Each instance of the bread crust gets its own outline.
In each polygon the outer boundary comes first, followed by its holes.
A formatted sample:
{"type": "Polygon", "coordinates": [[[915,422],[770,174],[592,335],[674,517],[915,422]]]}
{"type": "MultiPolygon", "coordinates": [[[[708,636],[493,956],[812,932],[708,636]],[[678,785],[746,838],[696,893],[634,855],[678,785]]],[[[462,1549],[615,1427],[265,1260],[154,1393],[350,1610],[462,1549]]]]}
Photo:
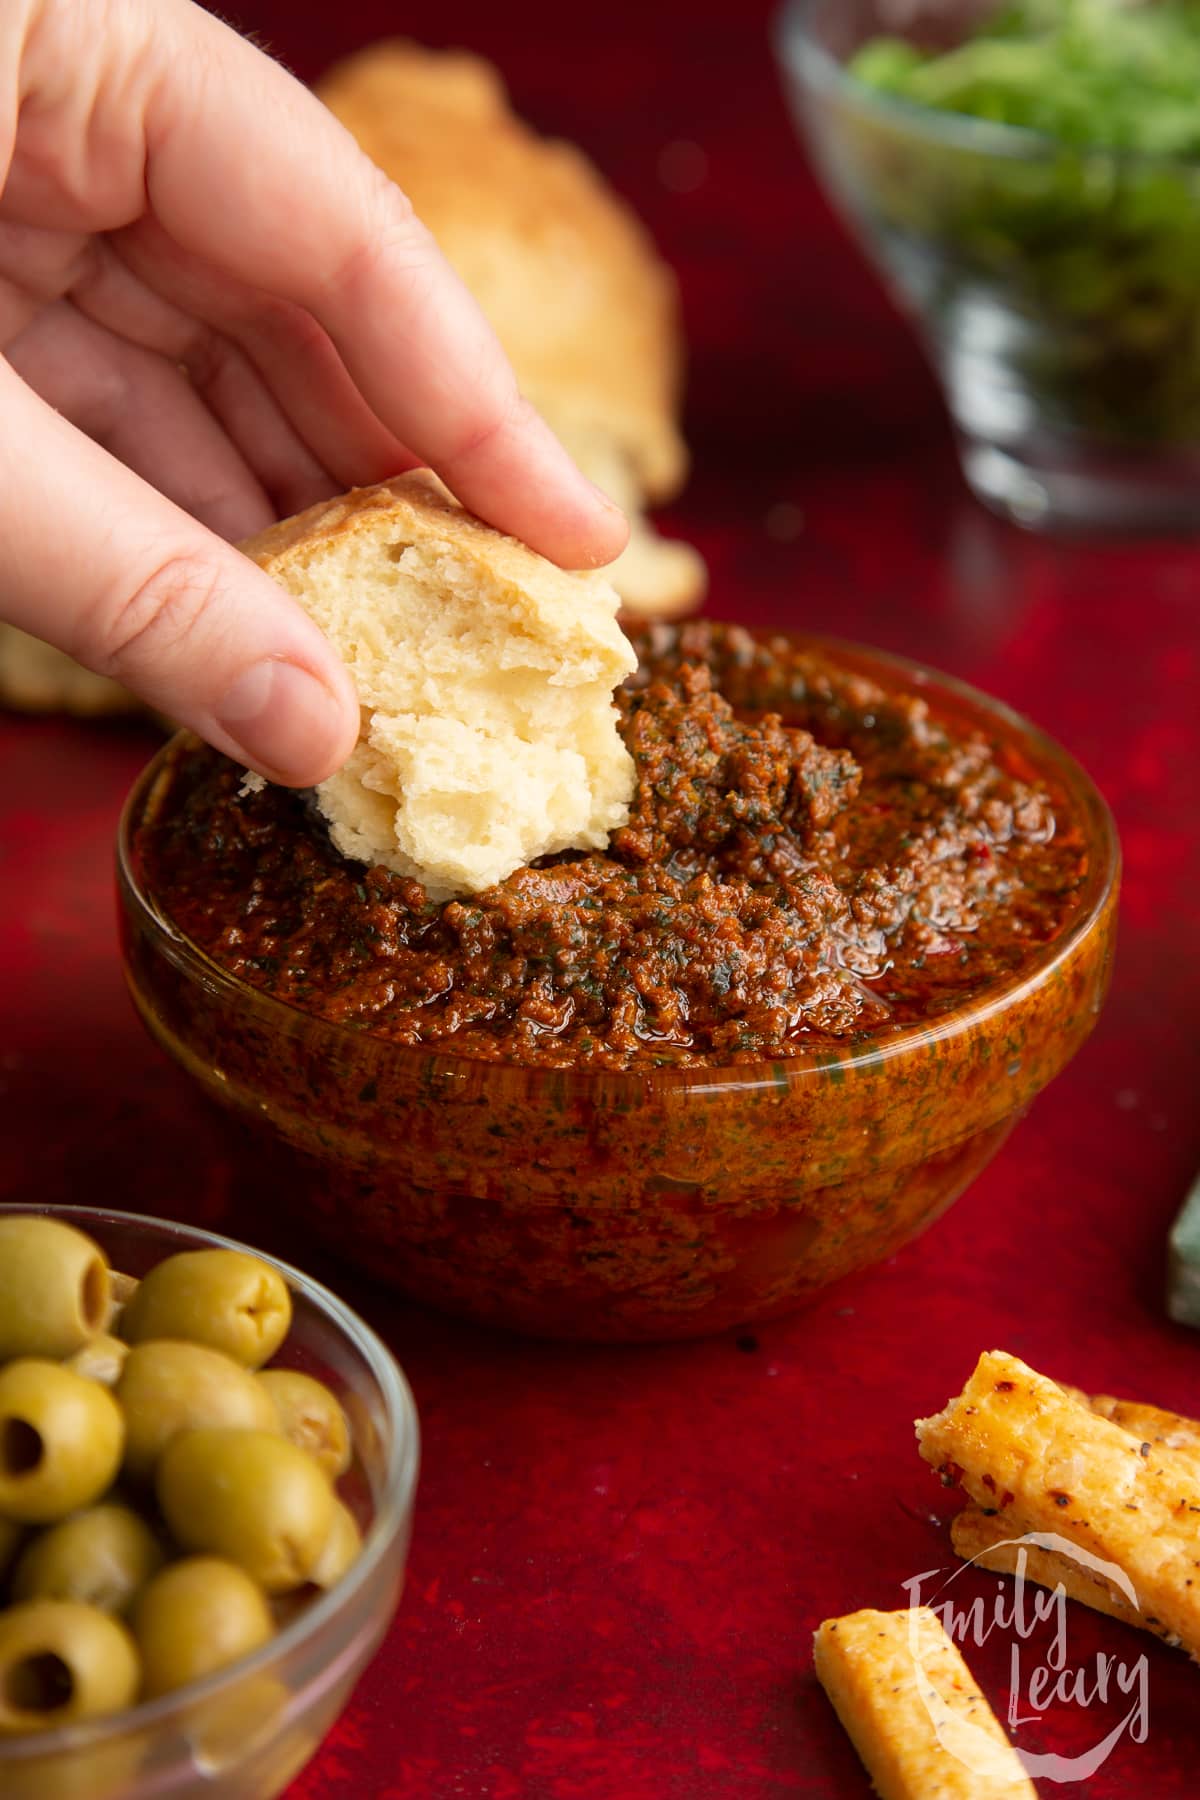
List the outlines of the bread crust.
{"type": "Polygon", "coordinates": [[[83,667],[62,651],[0,621],[0,705],[31,713],[65,713],[86,718],[137,714],[146,710],[139,701],[116,682],[83,667]]]}
{"type": "Polygon", "coordinates": [[[570,849],[598,849],[627,817],[635,770],[619,732],[613,692],[637,662],[617,623],[618,595],[599,572],[566,572],[472,516],[425,470],[318,504],[246,541],[242,550],[303,604],[346,661],[361,704],[360,737],[344,766],[319,785],[316,799],[336,848],[345,856],[422,882],[431,901],[482,891],[540,856],[570,849]]]}
{"type": "Polygon", "coordinates": [[[686,474],[686,450],[676,424],[682,369],[682,344],[676,283],[644,227],[577,147],[541,137],[512,112],[501,76],[487,62],[463,52],[436,52],[398,38],[374,44],[330,68],[315,91],[378,166],[400,185],[490,319],[529,397],[567,437],[602,428],[630,460],[644,495],[656,502],[676,492],[686,474]]]}
{"type": "Polygon", "coordinates": [[[337,541],[362,534],[373,535],[386,529],[418,536],[436,535],[443,543],[484,564],[501,580],[536,581],[542,590],[560,591],[562,599],[576,599],[583,583],[605,592],[609,589],[602,572],[564,572],[515,539],[484,523],[460,504],[431,470],[420,469],[320,502],[294,516],[281,520],[240,543],[239,549],[268,572],[275,573],[337,541]]]}

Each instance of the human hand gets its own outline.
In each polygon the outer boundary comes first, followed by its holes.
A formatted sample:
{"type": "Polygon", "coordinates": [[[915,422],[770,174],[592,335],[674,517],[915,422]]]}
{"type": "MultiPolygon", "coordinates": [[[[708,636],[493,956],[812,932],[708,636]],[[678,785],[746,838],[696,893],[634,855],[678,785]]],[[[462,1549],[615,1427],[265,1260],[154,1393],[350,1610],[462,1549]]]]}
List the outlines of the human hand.
{"type": "Polygon", "coordinates": [[[358,705],[343,665],[303,610],[227,542],[342,489],[428,462],[472,510],[569,567],[607,562],[626,541],[622,514],[585,480],[517,391],[512,373],[482,316],[404,200],[324,108],[277,64],[187,0],[8,0],[0,15],[0,275],[0,614],[125,685],[268,776],[300,785],[322,779],[344,760],[357,736],[358,705]]]}

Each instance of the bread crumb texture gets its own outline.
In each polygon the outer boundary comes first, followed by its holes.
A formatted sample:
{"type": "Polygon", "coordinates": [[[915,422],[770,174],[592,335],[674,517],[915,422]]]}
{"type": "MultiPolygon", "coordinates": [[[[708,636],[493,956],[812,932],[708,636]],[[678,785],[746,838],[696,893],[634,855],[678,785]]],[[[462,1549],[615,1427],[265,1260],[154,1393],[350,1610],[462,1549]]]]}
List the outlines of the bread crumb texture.
{"type": "Polygon", "coordinates": [[[537,857],[564,850],[601,848],[627,817],[634,781],[633,762],[619,735],[612,691],[636,665],[635,654],[617,625],[617,593],[600,574],[566,572],[467,514],[432,475],[423,470],[318,506],[244,543],[245,551],[298,599],[330,638],[350,669],[363,708],[359,741],[346,765],[316,790],[334,844],[343,855],[420,880],[434,902],[481,891],[537,857]]]}

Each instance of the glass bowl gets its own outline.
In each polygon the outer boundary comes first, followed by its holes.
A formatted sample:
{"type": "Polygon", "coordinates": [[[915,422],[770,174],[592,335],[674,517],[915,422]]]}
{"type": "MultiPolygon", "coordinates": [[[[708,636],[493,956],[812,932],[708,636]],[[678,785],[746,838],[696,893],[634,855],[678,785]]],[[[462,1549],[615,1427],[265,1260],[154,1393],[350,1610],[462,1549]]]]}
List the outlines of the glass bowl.
{"type": "MultiPolygon", "coordinates": [[[[356,1456],[340,1490],[364,1527],[363,1551],[341,1582],[300,1609],[262,1649],[204,1681],[105,1719],[49,1732],[0,1740],[0,1793],[4,1800],[207,1800],[266,1800],[282,1791],[315,1752],[382,1638],[402,1590],[419,1460],[419,1431],[414,1401],[398,1365],[373,1331],[331,1292],[288,1265],[268,1256],[291,1289],[295,1317],[287,1341],[272,1366],[299,1368],[324,1380],[339,1394],[351,1422],[356,1456]]],[[[4,1206],[0,1213],[45,1213],[78,1226],[101,1244],[115,1269],[140,1277],[165,1256],[181,1250],[249,1247],[203,1230],[100,1208],[4,1206]]]]}
{"type": "Polygon", "coordinates": [[[947,48],[998,7],[998,0],[792,0],[780,17],[777,41],[788,94],[831,195],[916,322],[945,389],[968,482],[984,503],[1025,525],[1101,531],[1193,531],[1200,527],[1200,164],[1068,146],[1028,130],[928,108],[875,91],[846,71],[845,62],[864,42],[880,33],[947,48]]]}
{"type": "MultiPolygon", "coordinates": [[[[1107,986],[1116,917],[1118,850],[1110,814],[1090,780],[1066,754],[1004,706],[905,660],[819,639],[793,639],[888,687],[922,694],[941,718],[987,734],[1013,769],[1035,774],[1080,823],[1087,849],[1087,879],[1058,937],[1034,950],[1017,977],[984,989],[957,1011],[787,1060],[713,1067],[578,1072],[483,1061],[397,1044],[286,1006],[223,970],[180,933],[144,881],[135,847],[146,807],[156,805],[169,745],[134,785],[119,831],[119,887],[125,975],[149,1032],[276,1160],[276,1190],[330,1248],[417,1299],[480,1320],[542,1335],[609,1341],[695,1336],[787,1311],[835,1280],[887,1256],[944,1210],[991,1157],[1021,1113],[1090,1033],[1107,986]]],[[[740,703],[788,712],[788,695],[753,675],[740,703]]],[[[259,1169],[255,1190],[272,1191],[271,1176],[259,1169]]]]}

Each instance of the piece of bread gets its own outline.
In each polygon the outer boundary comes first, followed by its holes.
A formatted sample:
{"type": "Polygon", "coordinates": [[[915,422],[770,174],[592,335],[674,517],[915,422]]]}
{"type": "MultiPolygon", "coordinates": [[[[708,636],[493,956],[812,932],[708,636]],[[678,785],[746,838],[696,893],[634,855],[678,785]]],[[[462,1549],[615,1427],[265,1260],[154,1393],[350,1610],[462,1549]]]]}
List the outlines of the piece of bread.
{"type": "Polygon", "coordinates": [[[1027,1531],[1021,1520],[1008,1511],[1003,1515],[987,1513],[972,1503],[956,1515],[951,1524],[952,1545],[960,1557],[993,1572],[1014,1575],[1050,1590],[1061,1587],[1066,1596],[1123,1623],[1151,1632],[1174,1646],[1180,1640],[1156,1617],[1143,1612],[1115,1580],[1108,1580],[1074,1558],[1069,1551],[1056,1548],[1058,1536],[1027,1531]]]}
{"type": "Polygon", "coordinates": [[[331,640],[351,671],[363,707],[361,737],[347,764],[318,788],[318,803],[342,854],[417,878],[435,901],[482,890],[540,855],[571,848],[600,848],[627,817],[634,777],[632,761],[618,733],[613,691],[637,661],[616,622],[618,596],[600,574],[567,573],[466,513],[431,474],[421,471],[318,505],[246,542],[241,548],[302,603],[331,640]]]}
{"type": "Polygon", "coordinates": [[[0,622],[0,704],[18,711],[38,713],[63,712],[83,717],[130,714],[143,710],[140,702],[114,681],[83,667],[62,651],[31,636],[11,625],[0,622]]]}
{"type": "Polygon", "coordinates": [[[687,542],[663,537],[647,520],[635,477],[626,457],[603,431],[576,429],[554,418],[552,407],[545,415],[582,471],[620,506],[630,523],[630,539],[625,549],[604,572],[620,595],[623,608],[636,617],[672,619],[694,612],[704,597],[708,571],[698,551],[687,542]]]}
{"type": "Polygon", "coordinates": [[[897,1612],[864,1611],[824,1622],[815,1635],[814,1650],[815,1671],[882,1800],[1036,1800],[1036,1792],[1013,1746],[933,1610],[916,1608],[897,1612]]]}
{"type": "Polygon", "coordinates": [[[487,315],[515,369],[522,388],[593,480],[628,512],[634,541],[609,572],[627,608],[642,615],[671,616],[694,609],[703,597],[706,570],[694,548],[658,537],[642,509],[677,492],[686,472],[687,454],[677,423],[682,367],[682,338],[675,281],[640,222],[575,146],[542,138],[512,112],[499,72],[468,53],[433,51],[399,39],[374,44],[330,69],[315,90],[375,162],[402,187],[487,315]]]}
{"type": "Polygon", "coordinates": [[[487,314],[535,404],[551,401],[580,428],[600,426],[629,456],[645,493],[656,500],[673,492],[682,480],[687,456],[675,422],[681,364],[675,283],[639,221],[574,145],[543,139],[512,113],[499,72],[477,57],[394,40],[374,44],[330,69],[315,90],[371,157],[405,192],[487,314]]]}
{"type": "Polygon", "coordinates": [[[1139,1609],[1176,1637],[1194,1656],[1200,1656],[1200,1456],[1193,1450],[1171,1449],[1132,1433],[1096,1413],[1016,1358],[999,1351],[984,1354],[962,1393],[939,1414],[916,1423],[920,1453],[951,1485],[960,1485],[975,1504],[1025,1532],[1054,1533],[1096,1558],[1121,1569],[1133,1585],[1139,1609]]]}

